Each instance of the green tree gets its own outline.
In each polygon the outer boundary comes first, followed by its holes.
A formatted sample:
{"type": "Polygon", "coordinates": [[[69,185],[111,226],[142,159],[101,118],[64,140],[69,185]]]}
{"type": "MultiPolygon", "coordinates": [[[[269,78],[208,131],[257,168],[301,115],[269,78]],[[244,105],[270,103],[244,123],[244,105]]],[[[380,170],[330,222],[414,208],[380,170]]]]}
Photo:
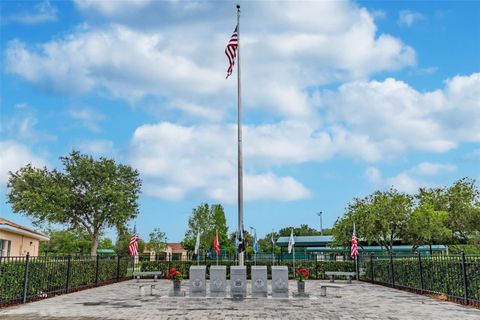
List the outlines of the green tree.
{"type": "Polygon", "coordinates": [[[49,236],[50,240],[45,242],[41,242],[39,248],[39,252],[42,254],[74,254],[74,255],[78,254],[83,255],[87,254],[90,250],[92,243],[91,239],[86,231],[80,230],[75,229],[73,230],[47,230],[45,233],[49,236]]]}
{"type": "Polygon", "coordinates": [[[408,229],[410,217],[413,210],[413,197],[399,192],[393,189],[384,192],[378,191],[362,199],[356,198],[353,202],[348,205],[346,214],[341,218],[337,220],[332,231],[335,241],[335,245],[349,246],[352,234],[353,225],[356,225],[357,236],[370,244],[375,243],[380,245],[385,248],[388,252],[392,252],[392,248],[395,241],[405,238],[408,229]]]}
{"type": "Polygon", "coordinates": [[[480,231],[480,192],[473,179],[464,178],[455,182],[447,191],[448,207],[446,211],[448,212],[448,224],[450,228],[462,243],[475,241],[476,237],[480,231]]]}
{"type": "Polygon", "coordinates": [[[77,151],[73,151],[67,156],[59,158],[64,166],[64,172],[56,170],[49,170],[45,167],[41,169],[27,165],[14,173],[10,172],[8,186],[9,190],[8,201],[12,206],[14,212],[19,212],[31,217],[36,224],[57,223],[66,225],[70,228],[75,228],[86,231],[92,240],[91,255],[96,255],[101,233],[105,228],[118,226],[137,216],[138,212],[137,200],[141,185],[138,172],[129,166],[118,164],[112,159],[101,158],[97,161],[90,156],[81,154],[77,151]]]}
{"type": "Polygon", "coordinates": [[[156,252],[157,253],[161,252],[167,249],[166,236],[167,235],[158,228],[155,228],[149,235],[149,240],[147,244],[146,245],[148,249],[156,252]]]}
{"type": "Polygon", "coordinates": [[[228,236],[227,238],[228,229],[226,222],[223,206],[219,204],[210,205],[204,203],[195,208],[194,208],[188,222],[188,228],[183,239],[182,244],[187,250],[194,250],[197,233],[200,232],[200,249],[207,251],[213,249],[213,241],[217,231],[221,247],[228,246],[228,236]]]}
{"type": "Polygon", "coordinates": [[[430,253],[432,253],[432,244],[440,243],[444,243],[447,239],[451,238],[452,232],[446,225],[448,214],[446,211],[438,211],[430,204],[421,204],[416,207],[411,216],[407,233],[405,240],[409,240],[415,248],[421,245],[429,244],[430,248],[430,253]]]}

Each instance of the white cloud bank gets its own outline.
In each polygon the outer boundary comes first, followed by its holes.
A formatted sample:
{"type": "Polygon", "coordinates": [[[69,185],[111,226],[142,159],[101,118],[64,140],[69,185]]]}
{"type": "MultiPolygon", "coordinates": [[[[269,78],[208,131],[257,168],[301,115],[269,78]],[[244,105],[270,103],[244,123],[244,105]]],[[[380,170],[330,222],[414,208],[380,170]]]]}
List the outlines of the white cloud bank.
{"type": "Polygon", "coordinates": [[[30,163],[35,167],[42,167],[47,165],[47,161],[43,158],[33,153],[31,149],[25,145],[11,140],[7,140],[5,141],[0,141],[0,148],[1,152],[0,159],[0,187],[5,187],[9,177],[8,173],[16,171],[22,167],[30,163]]]}
{"type": "Polygon", "coordinates": [[[9,21],[27,25],[35,25],[50,22],[54,22],[58,20],[58,15],[57,17],[58,12],[57,8],[51,5],[51,4],[48,0],[39,3],[34,6],[34,10],[31,12],[24,12],[12,15],[6,17],[6,21],[9,21]]]}

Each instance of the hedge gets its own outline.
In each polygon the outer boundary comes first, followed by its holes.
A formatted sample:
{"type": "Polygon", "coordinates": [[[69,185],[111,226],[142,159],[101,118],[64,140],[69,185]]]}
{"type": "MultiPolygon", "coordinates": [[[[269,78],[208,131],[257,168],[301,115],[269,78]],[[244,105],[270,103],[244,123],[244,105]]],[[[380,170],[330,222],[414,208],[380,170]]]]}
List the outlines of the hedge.
{"type": "MultiPolygon", "coordinates": [[[[34,257],[29,261],[28,268],[27,299],[43,298],[58,293],[64,293],[67,291],[68,257],[34,257]]],[[[21,302],[23,299],[23,291],[26,261],[24,257],[11,259],[5,258],[0,264],[0,306],[10,303],[21,302]]],[[[96,285],[96,268],[97,262],[95,257],[82,258],[76,257],[72,257],[70,263],[70,279],[69,290],[73,290],[96,285]]],[[[98,284],[115,281],[117,280],[117,266],[119,278],[123,279],[127,277],[128,267],[130,263],[130,258],[120,258],[120,263],[118,264],[117,257],[99,257],[98,266],[98,284]]]]}
{"type": "MultiPolygon", "coordinates": [[[[299,261],[294,264],[296,268],[302,266],[307,268],[310,274],[308,279],[329,279],[325,274],[325,271],[354,271],[355,269],[353,261],[310,261],[299,261]]],[[[189,269],[191,265],[196,265],[196,261],[144,261],[139,263],[140,271],[162,271],[162,276],[166,276],[170,267],[174,267],[183,274],[185,279],[189,277],[189,269]]],[[[235,261],[219,261],[218,265],[223,265],[227,266],[227,278],[229,275],[229,267],[237,265],[235,261]]],[[[271,278],[271,266],[273,265],[272,261],[263,261],[256,264],[267,266],[268,277],[271,278]]],[[[216,261],[212,260],[202,261],[201,265],[207,265],[207,277],[209,274],[209,269],[211,265],[217,265],[216,261]]],[[[286,266],[289,268],[289,272],[292,273],[293,267],[293,261],[284,262],[274,264],[286,266]]],[[[253,261],[245,261],[245,266],[247,266],[247,277],[250,277],[251,266],[254,265],[253,261]]]]}

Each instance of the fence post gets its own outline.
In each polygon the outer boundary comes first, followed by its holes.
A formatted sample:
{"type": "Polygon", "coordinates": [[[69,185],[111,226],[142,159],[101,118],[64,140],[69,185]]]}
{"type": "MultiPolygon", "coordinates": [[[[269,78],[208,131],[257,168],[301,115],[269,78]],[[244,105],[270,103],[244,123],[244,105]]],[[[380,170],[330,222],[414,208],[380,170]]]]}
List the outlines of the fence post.
{"type": "Polygon", "coordinates": [[[374,272],[373,257],[373,253],[371,253],[370,256],[370,260],[371,276],[371,281],[373,284],[374,280],[374,272]]]}
{"type": "Polygon", "coordinates": [[[418,262],[419,268],[420,284],[421,292],[423,295],[424,291],[424,285],[423,270],[422,261],[420,252],[418,252],[418,262]]]}
{"type": "Polygon", "coordinates": [[[393,253],[390,253],[390,261],[391,277],[391,283],[392,287],[395,287],[394,271],[393,260],[393,253]]]}
{"type": "Polygon", "coordinates": [[[95,282],[95,286],[98,286],[99,280],[99,260],[100,256],[98,254],[96,257],[96,265],[95,282]]]}
{"type": "Polygon", "coordinates": [[[465,254],[463,250],[461,253],[461,261],[463,280],[464,294],[463,299],[464,297],[464,302],[467,306],[468,304],[468,282],[466,265],[465,254]]]}
{"type": "Polygon", "coordinates": [[[72,256],[70,253],[67,258],[67,271],[66,288],[66,293],[68,293],[71,285],[71,264],[72,256]]]}
{"type": "Polygon", "coordinates": [[[318,255],[316,255],[315,262],[315,270],[316,280],[319,280],[320,278],[318,272],[318,255]]]}
{"type": "Polygon", "coordinates": [[[27,292],[28,286],[28,276],[29,260],[30,256],[29,253],[27,253],[25,261],[25,270],[24,274],[23,291],[23,303],[26,303],[27,292]]]}
{"type": "Polygon", "coordinates": [[[359,260],[360,256],[358,255],[356,255],[354,259],[355,259],[356,276],[357,280],[360,280],[359,267],[360,269],[360,258],[359,260]]]}
{"type": "Polygon", "coordinates": [[[120,278],[120,256],[118,253],[117,258],[117,269],[116,278],[116,282],[119,282],[120,278]]]}

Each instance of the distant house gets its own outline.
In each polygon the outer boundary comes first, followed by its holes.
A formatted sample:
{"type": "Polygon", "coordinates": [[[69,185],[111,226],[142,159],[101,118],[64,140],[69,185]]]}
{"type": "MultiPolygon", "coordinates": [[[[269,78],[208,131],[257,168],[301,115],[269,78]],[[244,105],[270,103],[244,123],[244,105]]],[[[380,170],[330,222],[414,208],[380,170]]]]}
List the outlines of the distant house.
{"type": "Polygon", "coordinates": [[[148,242],[146,245],[143,253],[147,253],[150,254],[150,260],[160,259],[165,258],[165,260],[187,260],[187,256],[188,252],[185,248],[184,249],[181,243],[167,243],[167,247],[166,249],[161,251],[162,252],[156,252],[152,250],[149,250],[148,246],[148,242]],[[154,257],[157,255],[161,255],[160,256],[159,258],[154,257]]]}
{"type": "Polygon", "coordinates": [[[28,254],[32,256],[38,256],[40,241],[50,241],[49,237],[41,233],[34,230],[5,219],[0,218],[0,256],[24,256],[28,254]]]}

